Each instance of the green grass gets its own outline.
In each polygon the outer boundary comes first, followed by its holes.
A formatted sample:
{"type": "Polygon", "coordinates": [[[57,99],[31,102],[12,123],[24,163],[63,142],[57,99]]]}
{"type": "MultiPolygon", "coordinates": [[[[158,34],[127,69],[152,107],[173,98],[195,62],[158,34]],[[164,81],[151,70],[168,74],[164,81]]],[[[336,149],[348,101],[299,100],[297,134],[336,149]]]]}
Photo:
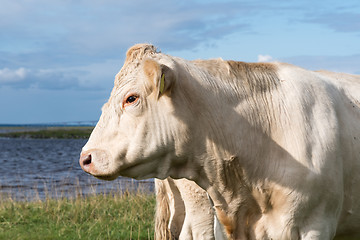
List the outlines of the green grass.
{"type": "Polygon", "coordinates": [[[0,137],[21,138],[39,138],[43,139],[44,138],[78,138],[89,138],[90,135],[94,127],[48,127],[50,128],[40,129],[36,129],[28,131],[13,131],[5,133],[0,133],[0,137]]]}
{"type": "Polygon", "coordinates": [[[108,194],[93,195],[85,197],[79,196],[73,199],[64,198],[60,199],[48,199],[41,201],[27,201],[21,202],[8,199],[2,199],[0,203],[0,239],[69,239],[154,239],[155,194],[148,194],[140,193],[108,194]]]}
{"type": "MultiPolygon", "coordinates": [[[[14,201],[10,198],[4,199],[0,199],[0,239],[23,240],[52,240],[97,239],[101,240],[110,239],[142,239],[140,240],[154,239],[154,228],[155,194],[139,193],[127,193],[119,195],[107,194],[93,195],[86,197],[78,197],[71,199],[64,198],[60,199],[50,199],[24,202],[14,201]]],[[[358,240],[358,237],[340,237],[335,240],[358,240]]]]}

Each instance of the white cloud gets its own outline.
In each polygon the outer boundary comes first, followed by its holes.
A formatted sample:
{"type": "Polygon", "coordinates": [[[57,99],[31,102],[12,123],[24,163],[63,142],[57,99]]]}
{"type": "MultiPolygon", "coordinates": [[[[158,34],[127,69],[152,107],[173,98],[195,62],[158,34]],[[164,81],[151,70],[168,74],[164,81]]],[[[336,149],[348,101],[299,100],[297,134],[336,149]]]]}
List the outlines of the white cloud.
{"type": "Polygon", "coordinates": [[[91,64],[84,66],[78,66],[59,68],[35,69],[37,68],[30,69],[22,67],[15,69],[6,68],[0,69],[0,88],[5,86],[20,89],[37,89],[60,90],[68,89],[85,90],[95,90],[93,89],[101,90],[103,89],[110,90],[113,85],[114,77],[121,67],[121,61],[103,61],[105,62],[91,64]]]}
{"type": "MultiPolygon", "coordinates": [[[[256,28],[256,16],[268,17],[277,16],[284,16],[291,12],[291,17],[285,17],[286,21],[296,18],[304,20],[308,7],[307,1],[297,2],[277,0],[276,4],[265,1],[209,1],[173,1],[160,0],[150,3],[145,0],[123,1],[112,0],[102,1],[91,0],[87,1],[56,0],[52,1],[40,0],[29,1],[25,0],[14,1],[4,0],[0,9],[0,84],[21,83],[23,87],[35,86],[46,88],[54,87],[73,88],[99,84],[103,78],[108,79],[111,73],[111,82],[116,71],[110,73],[103,67],[95,67],[116,60],[121,64],[127,48],[137,42],[147,42],[155,44],[164,52],[170,54],[175,51],[186,51],[193,52],[202,46],[207,46],[197,57],[202,58],[211,47],[216,45],[222,55],[215,55],[221,57],[229,52],[240,52],[240,45],[249,45],[248,49],[253,49],[255,44],[242,43],[241,37],[237,38],[234,34],[245,33],[261,33],[263,37],[267,37],[261,30],[256,28]],[[234,39],[235,44],[239,48],[228,50],[226,44],[218,40],[227,38],[234,39]],[[75,86],[70,85],[73,80],[75,86]]],[[[345,26],[358,24],[355,20],[358,15],[354,15],[345,19],[345,26]]],[[[270,55],[258,55],[258,61],[265,62],[274,60],[270,55]]],[[[306,21],[322,25],[327,18],[323,17],[318,19],[311,18],[306,21]]],[[[278,50],[274,50],[267,44],[277,56],[284,55],[278,50]]],[[[266,47],[256,50],[260,52],[270,52],[266,47]]],[[[319,2],[315,9],[325,4],[319,2]]],[[[247,55],[254,56],[253,50],[247,55]]],[[[330,10],[336,8],[329,6],[330,10]]],[[[294,53],[287,52],[290,56],[294,53]]]]}
{"type": "Polygon", "coordinates": [[[258,55],[258,62],[268,62],[273,61],[273,57],[269,55],[260,55],[262,54],[258,55]]]}
{"type": "Polygon", "coordinates": [[[72,74],[65,71],[53,69],[40,69],[32,70],[22,67],[17,69],[12,69],[6,68],[0,69],[0,87],[4,86],[8,86],[16,88],[20,88],[24,89],[29,88],[50,89],[54,89],[75,88],[79,85],[77,79],[72,74]]]}
{"type": "Polygon", "coordinates": [[[5,0],[9,5],[8,14],[12,20],[2,25],[6,19],[2,17],[0,12],[0,40],[0,49],[11,41],[11,47],[15,52],[19,49],[26,50],[30,48],[45,52],[47,56],[58,55],[62,56],[80,54],[84,56],[95,56],[99,57],[108,56],[114,57],[120,50],[139,42],[150,42],[160,46],[164,49],[186,49],[193,48],[203,43],[221,39],[235,32],[247,31],[250,27],[250,21],[243,21],[240,16],[244,16],[248,9],[254,9],[255,5],[217,2],[211,3],[201,3],[197,2],[185,3],[181,1],[173,2],[161,0],[150,3],[144,0],[124,1],[118,1],[110,0],[105,3],[100,1],[66,1],[56,0],[51,2],[42,0],[30,1],[21,1],[21,4],[13,4],[10,0],[5,0]],[[7,32],[3,37],[1,32],[7,32]]]}
{"type": "Polygon", "coordinates": [[[6,68],[2,68],[4,69],[0,69],[0,83],[4,84],[5,83],[10,83],[19,82],[25,79],[27,74],[27,70],[24,68],[20,68],[12,70],[13,69],[6,68]]]}

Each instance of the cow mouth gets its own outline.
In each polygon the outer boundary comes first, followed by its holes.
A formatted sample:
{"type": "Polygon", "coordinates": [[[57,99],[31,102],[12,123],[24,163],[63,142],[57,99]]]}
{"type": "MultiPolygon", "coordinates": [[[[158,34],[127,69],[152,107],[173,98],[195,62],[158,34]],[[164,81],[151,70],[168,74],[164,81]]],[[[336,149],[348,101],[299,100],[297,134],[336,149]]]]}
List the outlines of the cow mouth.
{"type": "Polygon", "coordinates": [[[80,161],[80,165],[83,170],[84,171],[92,176],[101,180],[110,181],[115,180],[118,176],[122,176],[136,178],[136,175],[135,177],[131,174],[129,174],[129,172],[134,173],[138,175],[140,171],[135,170],[141,167],[142,163],[139,163],[125,164],[121,166],[116,167],[116,170],[111,171],[107,171],[109,167],[108,168],[108,164],[97,164],[97,163],[93,161],[92,157],[86,156],[81,156],[80,161]]]}
{"type": "Polygon", "coordinates": [[[91,175],[96,178],[101,179],[99,180],[111,181],[115,180],[118,176],[119,175],[113,174],[100,174],[97,172],[96,171],[94,172],[87,170],[83,169],[84,171],[90,175],[91,175]]]}
{"type": "Polygon", "coordinates": [[[138,164],[133,164],[125,166],[122,167],[124,168],[120,168],[115,172],[118,174],[102,174],[97,171],[94,168],[93,171],[84,171],[96,178],[102,180],[108,181],[112,181],[119,177],[120,176],[133,178],[138,180],[143,179],[152,178],[152,176],[147,176],[147,174],[138,174],[143,172],[142,171],[138,169],[142,169],[144,164],[140,163],[136,163],[138,164]]]}
{"type": "Polygon", "coordinates": [[[109,181],[115,180],[118,176],[122,176],[137,179],[146,179],[155,177],[159,163],[157,158],[147,158],[136,161],[126,161],[123,156],[119,157],[111,164],[109,160],[111,157],[108,153],[102,150],[96,149],[91,149],[93,150],[83,152],[81,155],[79,160],[81,168],[87,173],[99,179],[109,181]]]}
{"type": "Polygon", "coordinates": [[[91,175],[101,180],[110,181],[116,180],[115,179],[119,176],[115,175],[106,175],[102,176],[98,175],[99,176],[93,175],[91,175]]]}

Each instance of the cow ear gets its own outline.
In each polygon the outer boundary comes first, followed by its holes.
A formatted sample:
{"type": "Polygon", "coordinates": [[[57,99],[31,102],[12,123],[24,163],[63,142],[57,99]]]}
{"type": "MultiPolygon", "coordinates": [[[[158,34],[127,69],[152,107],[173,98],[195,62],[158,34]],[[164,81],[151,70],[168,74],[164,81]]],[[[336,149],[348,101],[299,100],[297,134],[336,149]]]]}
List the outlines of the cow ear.
{"type": "Polygon", "coordinates": [[[144,72],[148,79],[151,83],[151,85],[155,90],[158,97],[162,96],[164,94],[170,94],[171,92],[171,86],[174,79],[174,75],[171,69],[165,65],[160,64],[156,61],[152,59],[145,59],[144,62],[143,66],[144,72]]]}

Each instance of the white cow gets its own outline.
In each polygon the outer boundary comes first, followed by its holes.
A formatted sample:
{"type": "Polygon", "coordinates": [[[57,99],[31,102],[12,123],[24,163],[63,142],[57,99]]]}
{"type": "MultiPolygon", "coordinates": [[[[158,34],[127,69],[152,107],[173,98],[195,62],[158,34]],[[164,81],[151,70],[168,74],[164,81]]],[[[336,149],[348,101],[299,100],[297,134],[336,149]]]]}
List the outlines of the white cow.
{"type": "Polygon", "coordinates": [[[213,202],[216,214],[230,239],[331,239],[336,235],[360,234],[360,77],[353,75],[308,71],[292,65],[281,63],[249,63],[221,60],[204,60],[188,61],[157,52],[154,46],[142,44],[129,49],[125,63],[115,80],[115,84],[108,102],[104,105],[101,117],[83,150],[80,159],[82,169],[98,178],[110,180],[121,175],[138,179],[151,178],[186,178],[193,181],[206,190],[213,202]]]}

